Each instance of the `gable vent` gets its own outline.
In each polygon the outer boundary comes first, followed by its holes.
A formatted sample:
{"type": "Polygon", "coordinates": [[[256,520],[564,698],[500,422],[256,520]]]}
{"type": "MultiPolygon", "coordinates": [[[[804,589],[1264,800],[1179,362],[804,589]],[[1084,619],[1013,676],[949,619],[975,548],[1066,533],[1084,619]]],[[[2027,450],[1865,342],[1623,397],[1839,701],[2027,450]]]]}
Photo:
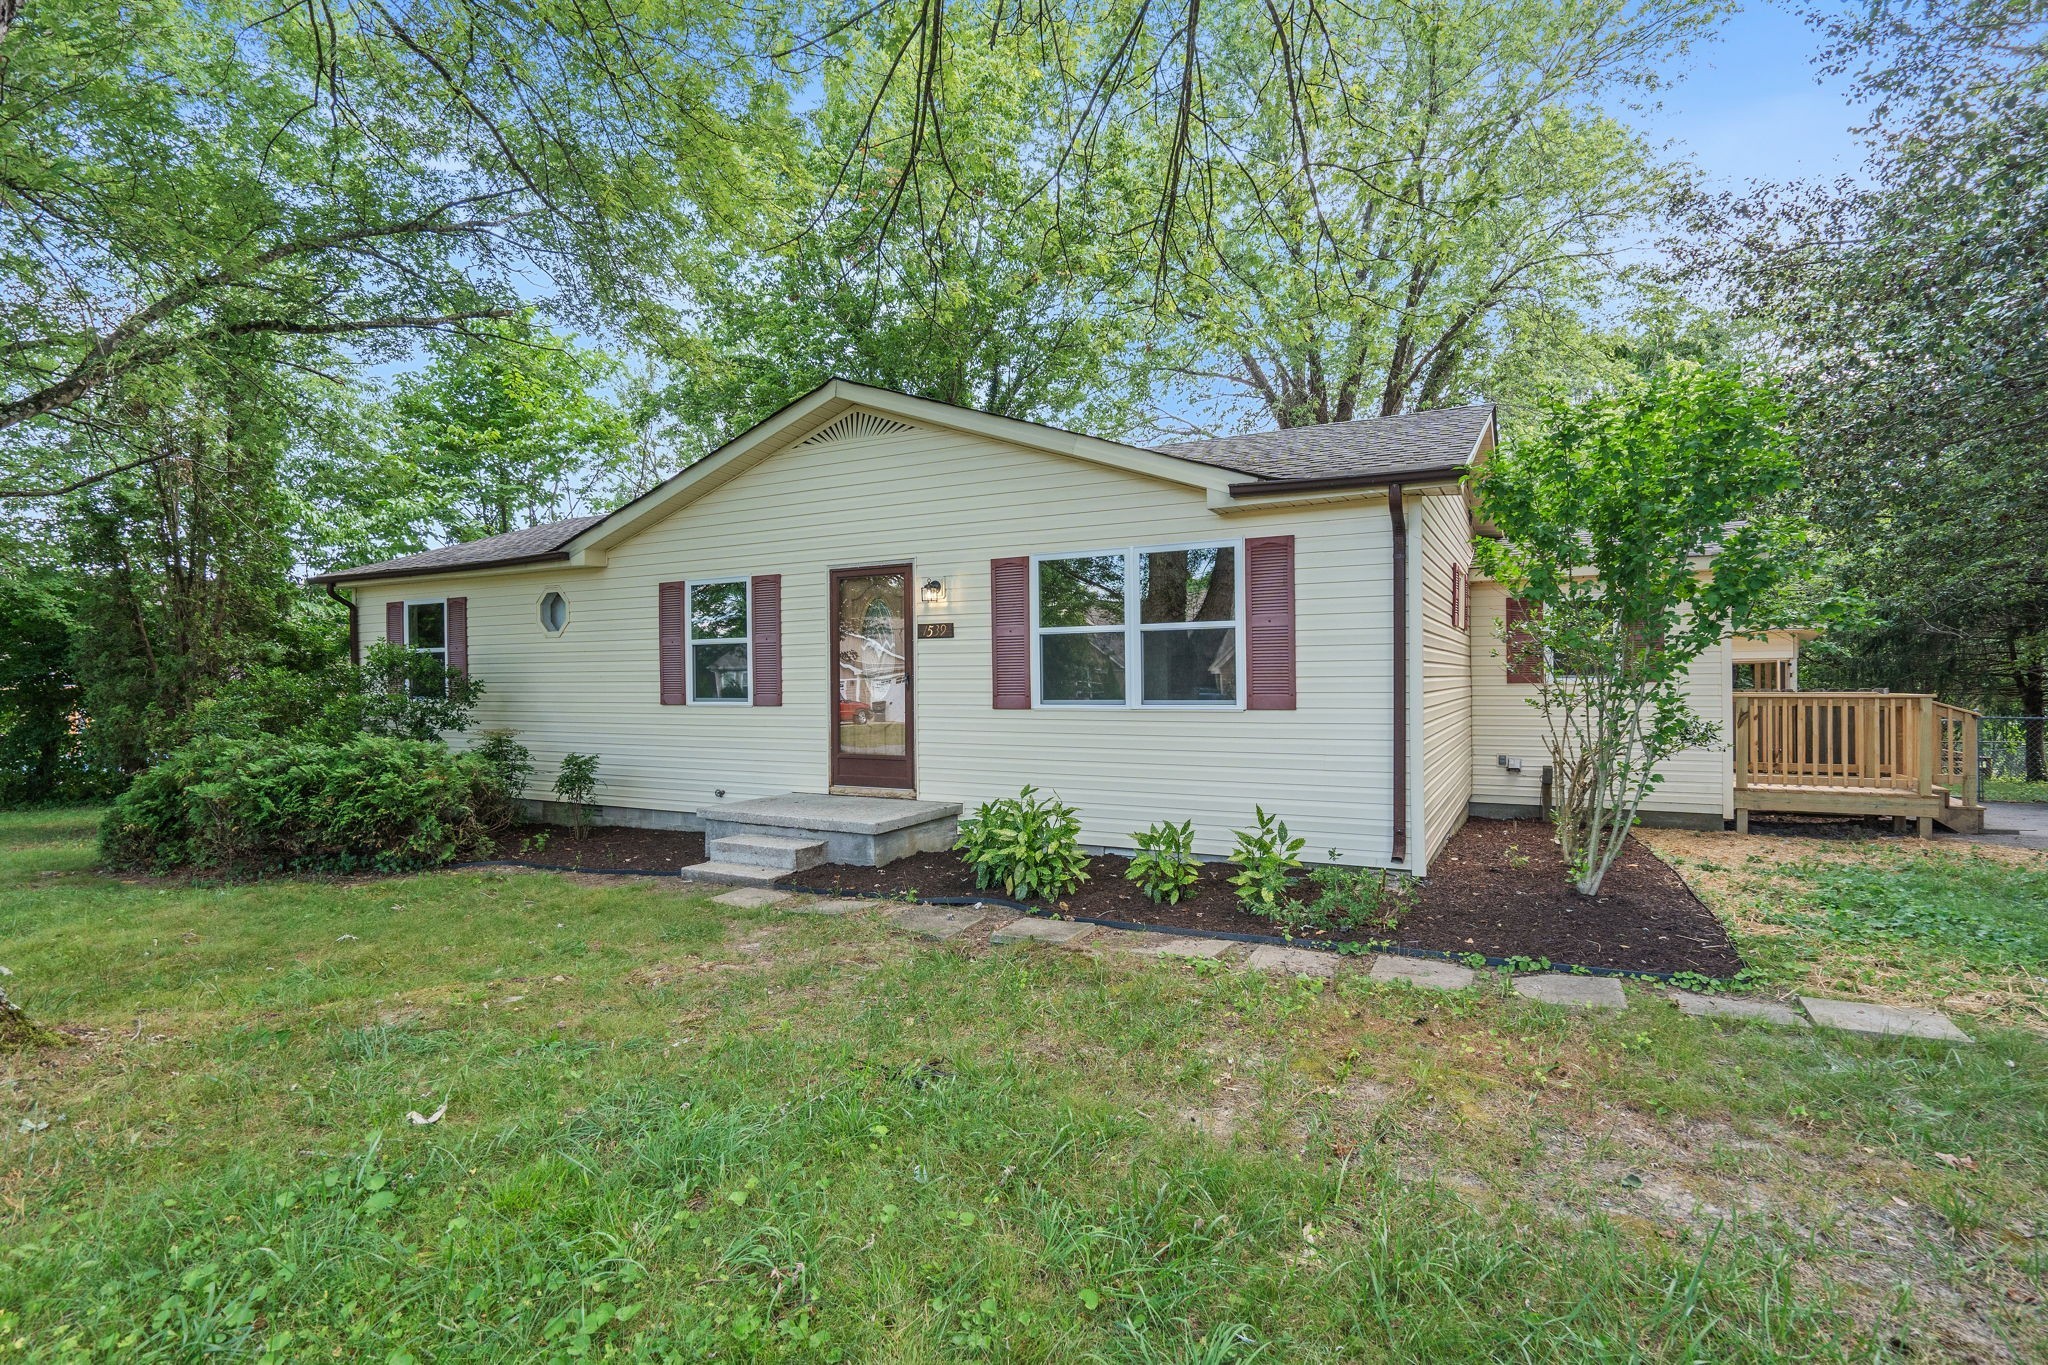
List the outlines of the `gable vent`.
{"type": "Polygon", "coordinates": [[[914,426],[865,410],[853,410],[798,442],[797,446],[811,446],[828,444],[837,441],[896,435],[917,430],[914,426]]]}

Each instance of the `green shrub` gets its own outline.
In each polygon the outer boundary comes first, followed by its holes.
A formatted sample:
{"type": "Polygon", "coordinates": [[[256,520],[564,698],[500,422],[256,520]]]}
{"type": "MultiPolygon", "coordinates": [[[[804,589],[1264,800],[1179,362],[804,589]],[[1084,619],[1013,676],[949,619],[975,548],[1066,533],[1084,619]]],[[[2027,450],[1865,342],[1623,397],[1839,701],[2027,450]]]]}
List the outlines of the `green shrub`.
{"type": "Polygon", "coordinates": [[[579,753],[564,753],[553,787],[555,794],[570,806],[571,825],[579,839],[586,833],[592,809],[590,800],[600,783],[598,776],[599,755],[579,753]]]}
{"type": "Polygon", "coordinates": [[[1191,820],[1178,825],[1162,821],[1132,835],[1136,849],[1126,874],[1153,903],[1177,904],[1199,877],[1200,862],[1192,852],[1194,834],[1191,820]]]}
{"type": "Polygon", "coordinates": [[[1351,869],[1326,865],[1309,871],[1306,879],[1316,893],[1308,899],[1284,899],[1272,917],[1289,935],[1314,931],[1387,934],[1396,929],[1409,887],[1409,878],[1377,869],[1351,869]]]}
{"type": "Polygon", "coordinates": [[[1229,860],[1241,870],[1230,879],[1239,900],[1248,912],[1273,919],[1287,915],[1291,879],[1288,873],[1302,865],[1299,856],[1306,839],[1292,837],[1285,823],[1256,807],[1257,831],[1236,831],[1236,846],[1229,860]]]}
{"type": "Polygon", "coordinates": [[[449,667],[439,657],[385,641],[370,644],[359,667],[340,662],[312,674],[276,667],[253,668],[201,705],[173,739],[178,743],[206,736],[229,738],[268,734],[337,743],[358,732],[425,741],[470,729],[485,684],[449,667]]]}
{"type": "Polygon", "coordinates": [[[1078,811],[1055,798],[1041,796],[1028,785],[1016,797],[987,801],[961,823],[955,847],[975,869],[978,890],[1000,886],[1006,895],[1048,899],[1073,892],[1086,878],[1087,858],[1078,843],[1078,811]]]}
{"type": "Polygon", "coordinates": [[[498,768],[477,753],[454,753],[440,742],[358,734],[337,742],[272,736],[202,736],[173,751],[134,781],[102,821],[102,856],[113,867],[226,872],[419,867],[486,855],[513,804],[498,768]]]}

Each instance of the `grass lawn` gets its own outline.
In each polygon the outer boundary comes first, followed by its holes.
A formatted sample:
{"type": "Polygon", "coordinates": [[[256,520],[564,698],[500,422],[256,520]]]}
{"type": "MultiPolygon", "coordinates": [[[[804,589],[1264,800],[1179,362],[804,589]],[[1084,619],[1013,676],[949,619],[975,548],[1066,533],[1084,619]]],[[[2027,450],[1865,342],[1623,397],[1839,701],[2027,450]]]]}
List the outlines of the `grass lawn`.
{"type": "Polygon", "coordinates": [[[2048,782],[2031,782],[2015,778],[1988,778],[1981,782],[1980,799],[1986,801],[2032,803],[2048,803],[2048,782]]]}
{"type": "Polygon", "coordinates": [[[838,919],[728,911],[673,883],[498,872],[218,887],[107,878],[92,871],[89,814],[0,814],[0,955],[16,999],[79,1043],[0,1059],[0,1358],[511,1360],[562,1358],[917,1361],[1814,1360],[2040,1358],[2048,1203],[2048,1045],[2034,1032],[1975,1017],[1976,1048],[1687,1020],[1643,989],[1625,1014],[1582,1018],[1520,1001],[1499,980],[1457,997],[1048,949],[912,942],[864,915],[838,919]]]}
{"type": "Polygon", "coordinates": [[[2048,853],[1995,846],[1880,838],[1850,841],[1655,830],[1639,836],[1680,871],[1722,918],[1756,981],[1777,990],[1939,1007],[1962,1018],[2048,1030],[2048,853]]]}

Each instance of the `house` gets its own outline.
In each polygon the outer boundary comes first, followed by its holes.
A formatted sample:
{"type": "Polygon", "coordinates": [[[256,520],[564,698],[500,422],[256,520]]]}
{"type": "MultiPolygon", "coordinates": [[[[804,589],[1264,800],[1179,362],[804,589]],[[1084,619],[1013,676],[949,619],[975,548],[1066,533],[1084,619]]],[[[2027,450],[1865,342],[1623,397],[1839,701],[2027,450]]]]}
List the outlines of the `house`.
{"type": "MultiPolygon", "coordinates": [[[[949,827],[954,807],[1037,785],[1079,807],[1088,844],[1116,849],[1156,819],[1193,820],[1201,853],[1222,855],[1258,804],[1284,817],[1314,855],[1420,873],[1467,816],[1533,814],[1541,807],[1545,741],[1525,662],[1505,659],[1495,626],[1513,606],[1472,570],[1473,519],[1462,479],[1495,445],[1494,411],[1477,405],[1147,449],[832,380],[615,513],[568,520],[325,575],[315,581],[350,590],[355,629],[437,653],[486,682],[482,724],[516,729],[545,774],[570,750],[600,755],[605,821],[730,831],[737,804],[794,794],[917,799],[949,827]]],[[[1674,758],[1647,818],[1718,828],[1737,811],[1726,748],[1674,758]]],[[[1734,646],[1727,641],[1692,667],[1693,704],[1725,730],[1733,720],[1734,646]]]]}

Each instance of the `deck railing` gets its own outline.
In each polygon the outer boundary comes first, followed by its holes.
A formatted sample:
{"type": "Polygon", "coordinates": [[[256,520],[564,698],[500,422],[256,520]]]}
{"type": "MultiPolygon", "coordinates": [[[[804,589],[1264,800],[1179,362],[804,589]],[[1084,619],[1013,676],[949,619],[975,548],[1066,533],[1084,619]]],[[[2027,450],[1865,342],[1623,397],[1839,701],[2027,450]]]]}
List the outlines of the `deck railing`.
{"type": "Polygon", "coordinates": [[[1926,694],[1744,691],[1735,693],[1734,762],[1736,787],[1773,786],[1934,794],[1939,789],[1960,797],[1967,806],[1978,804],[1978,714],[1926,694]]]}

